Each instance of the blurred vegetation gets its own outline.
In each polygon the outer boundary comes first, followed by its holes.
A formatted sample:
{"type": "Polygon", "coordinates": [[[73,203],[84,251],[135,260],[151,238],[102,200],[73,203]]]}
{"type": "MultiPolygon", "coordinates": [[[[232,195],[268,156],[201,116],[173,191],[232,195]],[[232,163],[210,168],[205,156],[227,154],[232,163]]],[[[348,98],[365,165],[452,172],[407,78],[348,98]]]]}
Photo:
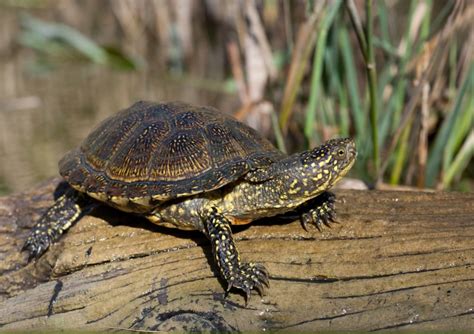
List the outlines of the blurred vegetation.
{"type": "Polygon", "coordinates": [[[48,23],[23,13],[21,17],[22,32],[18,39],[23,46],[31,48],[37,52],[38,58],[34,68],[37,72],[51,69],[58,63],[68,61],[88,61],[96,64],[109,66],[123,70],[138,70],[140,62],[139,61],[127,56],[117,49],[112,47],[101,46],[71,27],[61,24],[48,23]]]}
{"type": "Polygon", "coordinates": [[[47,69],[77,60],[129,70],[146,71],[151,67],[162,67],[170,77],[178,77],[206,89],[239,95],[240,105],[234,112],[236,116],[275,140],[280,148],[290,153],[307,148],[335,136],[350,136],[356,139],[359,153],[354,175],[376,187],[386,184],[472,191],[474,142],[474,2],[467,0],[446,1],[442,0],[358,0],[299,1],[281,0],[216,1],[119,0],[98,2],[73,0],[58,5],[54,0],[8,0],[0,6],[30,8],[29,15],[23,15],[16,41],[36,52],[37,63],[47,69]]]}

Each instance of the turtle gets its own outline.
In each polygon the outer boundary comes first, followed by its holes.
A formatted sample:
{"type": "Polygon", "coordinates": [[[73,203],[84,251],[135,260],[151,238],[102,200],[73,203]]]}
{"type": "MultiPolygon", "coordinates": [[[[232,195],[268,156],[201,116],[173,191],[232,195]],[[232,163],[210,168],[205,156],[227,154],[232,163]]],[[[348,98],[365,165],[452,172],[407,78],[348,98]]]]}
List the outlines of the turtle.
{"type": "Polygon", "coordinates": [[[105,204],[122,211],[142,216],[156,224],[180,229],[201,231],[210,241],[213,255],[219,273],[227,285],[227,293],[233,288],[242,291],[247,301],[254,289],[260,294],[269,286],[269,275],[264,265],[241,261],[230,226],[246,224],[260,218],[294,214],[299,216],[305,229],[314,226],[318,229],[335,221],[335,195],[328,190],[350,170],[356,160],[356,148],[352,138],[332,139],[313,149],[290,155],[284,154],[252,128],[212,107],[197,106],[182,102],[159,103],[146,101],[140,101],[104,120],[85,139],[80,146],[66,153],[59,163],[59,172],[69,187],[39,219],[29,232],[23,248],[29,253],[29,261],[40,256],[69,228],[95,207],[105,204]]]}

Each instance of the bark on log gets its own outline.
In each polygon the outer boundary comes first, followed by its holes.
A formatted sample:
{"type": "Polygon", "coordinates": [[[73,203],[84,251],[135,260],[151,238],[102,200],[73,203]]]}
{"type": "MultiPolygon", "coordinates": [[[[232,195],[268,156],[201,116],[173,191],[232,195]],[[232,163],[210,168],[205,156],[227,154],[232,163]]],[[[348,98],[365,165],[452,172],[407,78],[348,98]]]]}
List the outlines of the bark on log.
{"type": "Polygon", "coordinates": [[[474,330],[474,194],[371,191],[337,191],[338,199],[337,207],[340,224],[321,233],[304,231],[298,222],[282,223],[271,219],[233,230],[243,259],[264,264],[270,273],[270,287],[262,299],[254,292],[247,306],[242,295],[234,292],[224,299],[224,286],[215,273],[207,240],[200,233],[173,230],[157,227],[142,219],[105,208],[85,217],[40,259],[27,264],[27,255],[20,251],[28,230],[44,209],[51,204],[57,180],[27,193],[0,198],[0,330],[23,329],[76,329],[193,330],[245,331],[276,330],[370,330],[393,329],[426,330],[474,330]]]}

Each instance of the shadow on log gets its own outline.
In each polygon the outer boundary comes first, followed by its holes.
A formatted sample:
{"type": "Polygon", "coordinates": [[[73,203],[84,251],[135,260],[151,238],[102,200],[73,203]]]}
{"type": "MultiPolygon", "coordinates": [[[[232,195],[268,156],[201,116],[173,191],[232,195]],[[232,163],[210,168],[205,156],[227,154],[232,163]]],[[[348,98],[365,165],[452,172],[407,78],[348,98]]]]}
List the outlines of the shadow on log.
{"type": "Polygon", "coordinates": [[[289,331],[406,329],[411,330],[474,330],[474,195],[455,193],[388,192],[370,191],[337,191],[339,224],[322,232],[305,232],[297,221],[283,225],[270,219],[233,231],[243,260],[263,263],[270,272],[270,287],[262,299],[254,292],[247,306],[242,295],[233,292],[225,299],[224,287],[214,271],[207,240],[199,233],[180,231],[157,227],[142,219],[105,208],[83,218],[39,260],[27,264],[27,254],[20,252],[28,230],[39,216],[52,202],[53,194],[58,182],[54,180],[30,192],[0,199],[0,330],[23,329],[99,329],[237,331],[283,330],[289,331]]]}

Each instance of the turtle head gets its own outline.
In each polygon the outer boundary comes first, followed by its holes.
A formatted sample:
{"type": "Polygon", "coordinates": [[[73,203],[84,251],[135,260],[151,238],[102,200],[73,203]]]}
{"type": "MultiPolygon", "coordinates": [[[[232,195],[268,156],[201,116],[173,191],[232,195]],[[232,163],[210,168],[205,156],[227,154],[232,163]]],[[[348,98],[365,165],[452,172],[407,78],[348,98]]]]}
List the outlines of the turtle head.
{"type": "Polygon", "coordinates": [[[356,148],[353,140],[349,138],[339,138],[330,140],[311,150],[291,155],[265,166],[252,170],[245,175],[242,182],[237,184],[224,198],[221,205],[231,211],[236,212],[244,217],[254,219],[288,212],[328,190],[339,180],[346,175],[355,162],[356,156],[356,148]]]}
{"type": "Polygon", "coordinates": [[[292,161],[292,168],[287,169],[287,193],[289,197],[303,199],[310,199],[329,189],[346,174],[354,164],[356,157],[356,150],[354,141],[350,138],[339,138],[330,140],[319,146],[311,150],[289,157],[288,160],[292,161]]]}
{"type": "Polygon", "coordinates": [[[346,175],[353,165],[357,155],[354,141],[350,138],[336,138],[328,141],[312,150],[301,153],[301,160],[302,168],[311,175],[311,177],[317,186],[325,185],[329,188],[344,176],[346,175]]]}
{"type": "Polygon", "coordinates": [[[265,200],[265,206],[270,207],[274,201],[277,208],[284,207],[288,209],[298,206],[302,203],[317,196],[330,188],[343,177],[344,177],[354,164],[356,157],[356,150],[354,141],[350,138],[339,138],[330,140],[319,146],[311,150],[291,155],[270,165],[266,168],[257,169],[247,174],[245,178],[249,183],[259,183],[266,189],[264,192],[269,194],[265,200]],[[278,194],[278,198],[273,197],[274,194],[278,194]]]}

